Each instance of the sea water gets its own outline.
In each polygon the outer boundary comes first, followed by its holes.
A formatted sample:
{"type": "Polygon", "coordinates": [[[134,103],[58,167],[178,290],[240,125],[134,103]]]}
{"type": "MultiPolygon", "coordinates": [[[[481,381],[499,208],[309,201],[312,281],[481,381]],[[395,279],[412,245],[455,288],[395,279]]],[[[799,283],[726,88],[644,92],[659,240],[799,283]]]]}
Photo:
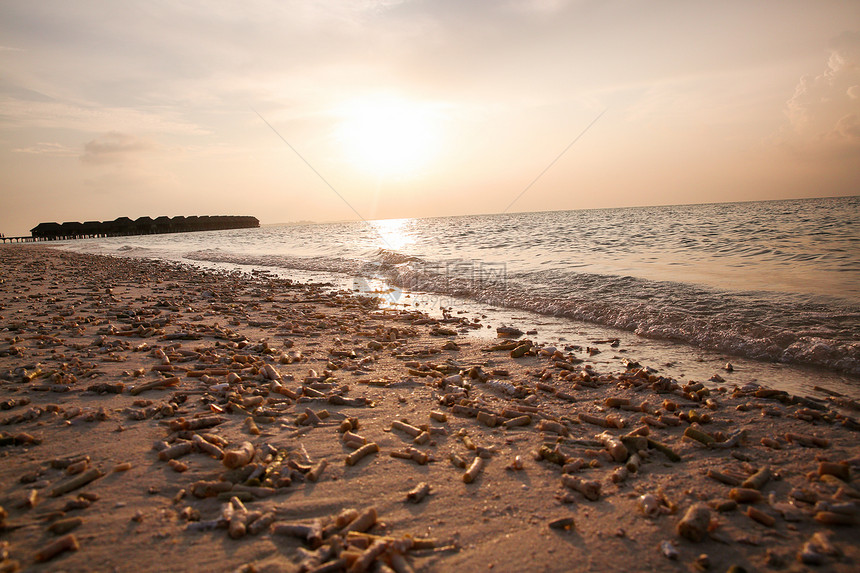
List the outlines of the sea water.
{"type": "MultiPolygon", "coordinates": [[[[229,231],[106,238],[67,242],[64,248],[85,252],[179,260],[205,266],[269,270],[285,276],[330,280],[341,286],[383,294],[386,304],[431,310],[450,305],[501,322],[527,323],[544,335],[571,339],[589,325],[593,336],[624,337],[631,344],[658,345],[662,362],[671,366],[690,354],[682,375],[704,375],[693,362],[708,362],[749,359],[759,377],[770,365],[795,365],[797,377],[824,376],[845,388],[857,388],[860,375],[860,197],[738,203],[625,208],[272,226],[229,231]]],[[[776,376],[791,376],[782,368],[776,376]]]]}

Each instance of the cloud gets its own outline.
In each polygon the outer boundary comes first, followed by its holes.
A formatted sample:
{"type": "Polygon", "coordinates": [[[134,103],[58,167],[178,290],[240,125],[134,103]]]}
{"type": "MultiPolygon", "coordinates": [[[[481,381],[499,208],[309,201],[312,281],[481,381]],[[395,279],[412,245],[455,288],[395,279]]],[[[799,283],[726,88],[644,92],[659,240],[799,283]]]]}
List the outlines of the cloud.
{"type": "Polygon", "coordinates": [[[179,110],[166,110],[162,108],[137,108],[101,106],[96,103],[79,103],[71,101],[58,101],[44,95],[40,101],[37,91],[25,94],[26,88],[21,88],[17,94],[0,94],[0,120],[5,128],[13,128],[26,130],[39,129],[59,129],[93,133],[123,130],[143,130],[147,132],[167,133],[179,135],[205,135],[211,131],[183,118],[179,110]]]}
{"type": "Polygon", "coordinates": [[[59,143],[47,142],[39,142],[35,144],[27,147],[14,148],[10,150],[14,153],[23,153],[27,154],[66,157],[74,156],[78,154],[77,150],[59,143]]]}
{"type": "Polygon", "coordinates": [[[860,117],[856,114],[852,113],[841,118],[837,124],[834,132],[838,134],[842,139],[860,141],[860,117]]]}
{"type": "Polygon", "coordinates": [[[857,121],[860,114],[860,33],[846,33],[837,38],[823,72],[815,76],[804,76],[798,84],[792,97],[787,103],[787,113],[795,136],[806,144],[836,146],[860,146],[860,126],[857,121]]]}
{"type": "Polygon", "coordinates": [[[157,150],[157,146],[149,141],[132,135],[116,132],[110,132],[88,142],[84,146],[84,152],[80,157],[82,162],[94,165],[101,165],[121,163],[126,163],[134,160],[142,154],[157,150]]]}
{"type": "Polygon", "coordinates": [[[573,2],[570,0],[532,0],[524,1],[519,0],[508,2],[504,7],[512,11],[520,13],[530,13],[545,14],[549,15],[561,12],[569,8],[573,2]]]}

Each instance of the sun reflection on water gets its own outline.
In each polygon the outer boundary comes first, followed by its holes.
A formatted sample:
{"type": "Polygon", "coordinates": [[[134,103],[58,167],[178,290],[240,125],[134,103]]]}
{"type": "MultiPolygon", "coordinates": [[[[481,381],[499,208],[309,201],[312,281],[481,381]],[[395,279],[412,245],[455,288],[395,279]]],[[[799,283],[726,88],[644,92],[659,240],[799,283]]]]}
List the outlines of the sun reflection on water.
{"type": "Polygon", "coordinates": [[[413,219],[404,218],[402,219],[393,219],[370,221],[370,224],[374,229],[378,235],[378,247],[384,249],[401,252],[408,245],[415,243],[415,238],[414,234],[410,232],[413,219]]]}

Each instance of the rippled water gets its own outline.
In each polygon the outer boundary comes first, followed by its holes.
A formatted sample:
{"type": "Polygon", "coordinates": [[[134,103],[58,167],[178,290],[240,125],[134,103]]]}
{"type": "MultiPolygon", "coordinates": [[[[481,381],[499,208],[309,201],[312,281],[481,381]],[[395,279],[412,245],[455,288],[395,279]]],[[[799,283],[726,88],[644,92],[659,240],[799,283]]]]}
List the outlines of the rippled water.
{"type": "MultiPolygon", "coordinates": [[[[630,208],[304,225],[266,226],[261,229],[102,239],[69,243],[68,249],[273,268],[331,272],[376,278],[403,289],[452,295],[500,306],[579,320],[750,358],[822,367],[857,376],[860,370],[860,197],[785,201],[630,208]]],[[[356,286],[371,284],[358,279],[356,286]]]]}

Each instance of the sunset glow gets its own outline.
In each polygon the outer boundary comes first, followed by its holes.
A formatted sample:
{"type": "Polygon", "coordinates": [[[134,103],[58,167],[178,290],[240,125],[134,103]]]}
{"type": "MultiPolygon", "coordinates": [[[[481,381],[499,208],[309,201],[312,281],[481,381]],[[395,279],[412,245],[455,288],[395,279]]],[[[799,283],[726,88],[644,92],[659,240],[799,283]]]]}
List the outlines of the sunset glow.
{"type": "Polygon", "coordinates": [[[257,215],[262,223],[430,217],[501,212],[526,188],[511,210],[532,211],[856,195],[860,149],[860,2],[778,0],[709,2],[606,2],[590,0],[528,0],[492,3],[385,0],[248,1],[240,7],[200,2],[105,3],[100,0],[45,1],[0,4],[0,233],[22,235],[41,221],[112,220],[120,216],[172,216],[192,213],[235,214],[240,196],[243,214],[257,215]],[[600,118],[569,150],[566,146],[596,118],[600,118]]]}
{"type": "Polygon", "coordinates": [[[360,169],[375,175],[386,177],[408,177],[417,175],[421,169],[431,163],[438,150],[440,142],[440,131],[438,120],[426,106],[405,99],[393,97],[372,97],[349,102],[339,110],[342,119],[336,130],[336,135],[347,161],[360,169]]]}

